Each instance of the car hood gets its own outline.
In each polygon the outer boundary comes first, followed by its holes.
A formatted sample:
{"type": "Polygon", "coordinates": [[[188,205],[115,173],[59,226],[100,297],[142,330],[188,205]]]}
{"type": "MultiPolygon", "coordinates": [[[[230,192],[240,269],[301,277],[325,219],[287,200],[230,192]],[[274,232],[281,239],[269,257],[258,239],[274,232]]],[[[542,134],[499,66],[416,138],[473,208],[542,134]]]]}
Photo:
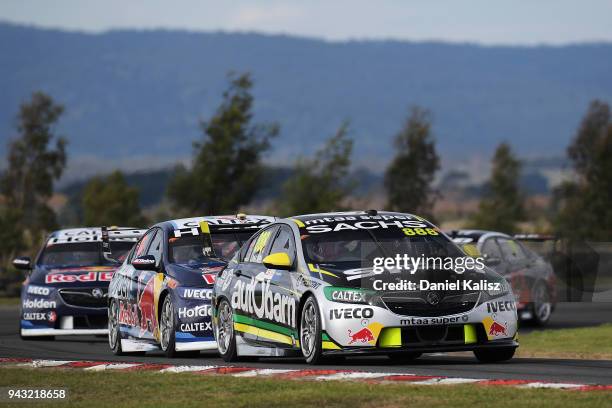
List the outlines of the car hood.
{"type": "Polygon", "coordinates": [[[193,265],[183,264],[169,264],[166,269],[169,276],[178,281],[179,285],[182,286],[212,288],[216,279],[217,274],[227,266],[227,262],[220,260],[212,260],[207,262],[193,265]]]}

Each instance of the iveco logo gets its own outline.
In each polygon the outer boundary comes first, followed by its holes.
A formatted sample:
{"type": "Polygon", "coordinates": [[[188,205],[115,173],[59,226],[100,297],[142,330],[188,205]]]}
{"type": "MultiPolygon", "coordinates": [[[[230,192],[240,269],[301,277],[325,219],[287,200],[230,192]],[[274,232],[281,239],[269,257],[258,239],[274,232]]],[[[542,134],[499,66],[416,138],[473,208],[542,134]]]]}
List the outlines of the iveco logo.
{"type": "Polygon", "coordinates": [[[103,290],[99,288],[96,288],[92,290],[92,295],[93,297],[98,299],[103,297],[104,295],[103,290]]]}
{"type": "Polygon", "coordinates": [[[442,296],[439,292],[431,291],[427,293],[426,297],[426,301],[431,305],[436,305],[441,301],[442,297],[442,296]]]}

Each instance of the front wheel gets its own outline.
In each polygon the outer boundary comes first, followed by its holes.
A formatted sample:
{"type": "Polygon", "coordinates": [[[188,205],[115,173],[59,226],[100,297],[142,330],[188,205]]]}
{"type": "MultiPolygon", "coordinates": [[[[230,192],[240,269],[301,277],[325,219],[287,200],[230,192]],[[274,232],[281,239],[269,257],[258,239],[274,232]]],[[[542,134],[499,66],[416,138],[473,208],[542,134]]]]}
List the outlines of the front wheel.
{"type": "Polygon", "coordinates": [[[317,364],[321,362],[322,358],[322,345],[321,322],[319,310],[315,297],[309,296],[302,309],[300,323],[300,345],[303,356],[308,364],[317,364]]]}
{"type": "Polygon", "coordinates": [[[512,347],[502,347],[504,348],[486,349],[480,349],[474,350],[474,354],[479,361],[483,363],[491,363],[507,361],[513,358],[516,348],[512,347]]]}
{"type": "Polygon", "coordinates": [[[176,339],[175,330],[175,311],[171,296],[169,295],[165,297],[162,307],[160,322],[160,346],[167,357],[171,358],[176,356],[175,339],[176,339]]]}

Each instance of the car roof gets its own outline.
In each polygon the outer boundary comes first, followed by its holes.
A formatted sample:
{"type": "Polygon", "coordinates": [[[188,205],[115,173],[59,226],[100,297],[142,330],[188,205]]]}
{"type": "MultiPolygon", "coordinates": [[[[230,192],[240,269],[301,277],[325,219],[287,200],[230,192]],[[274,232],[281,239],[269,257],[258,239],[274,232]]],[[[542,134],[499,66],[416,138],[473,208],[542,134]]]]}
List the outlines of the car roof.
{"type": "MultiPolygon", "coordinates": [[[[58,230],[50,234],[47,240],[47,245],[51,244],[72,243],[101,242],[102,240],[102,227],[83,227],[81,228],[73,228],[58,230]]],[[[139,237],[145,233],[147,229],[142,229],[127,227],[107,227],[108,236],[110,241],[137,241],[139,237]]]]}
{"type": "Polygon", "coordinates": [[[510,236],[504,233],[499,232],[495,231],[484,230],[472,229],[459,229],[455,230],[445,231],[448,236],[452,238],[470,238],[474,241],[477,241],[485,235],[490,236],[497,236],[507,238],[511,238],[510,236]]]}
{"type": "Polygon", "coordinates": [[[217,231],[226,230],[245,230],[258,229],[262,226],[277,221],[277,217],[258,215],[236,214],[238,215],[208,216],[185,218],[170,220],[158,223],[155,226],[164,228],[169,231],[173,231],[191,228],[198,228],[201,222],[207,222],[210,228],[217,231]]]}
{"type": "Polygon", "coordinates": [[[422,217],[407,213],[394,212],[386,211],[381,211],[368,210],[364,211],[352,211],[336,212],[320,213],[300,215],[288,217],[288,219],[298,220],[304,222],[325,218],[335,218],[355,216],[363,216],[372,217],[372,219],[378,219],[375,217],[392,216],[403,216],[418,219],[422,219],[422,217]]]}

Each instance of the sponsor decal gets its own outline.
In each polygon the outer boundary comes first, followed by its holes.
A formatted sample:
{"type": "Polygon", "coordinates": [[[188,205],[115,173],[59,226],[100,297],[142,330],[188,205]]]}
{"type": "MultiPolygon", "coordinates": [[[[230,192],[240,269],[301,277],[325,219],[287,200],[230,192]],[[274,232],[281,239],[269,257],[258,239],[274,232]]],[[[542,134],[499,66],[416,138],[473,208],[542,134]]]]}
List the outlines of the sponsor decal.
{"type": "Polygon", "coordinates": [[[49,295],[50,291],[50,289],[46,287],[37,286],[29,285],[27,289],[27,293],[29,294],[45,296],[49,295]]]}
{"type": "Polygon", "coordinates": [[[348,335],[350,339],[349,344],[352,344],[357,342],[366,343],[367,343],[374,340],[374,337],[372,333],[369,328],[365,327],[353,334],[351,330],[349,328],[348,333],[348,335]]]}
{"type": "Polygon", "coordinates": [[[113,272],[88,272],[90,273],[76,274],[50,273],[45,276],[45,283],[62,283],[85,282],[93,282],[97,281],[108,282],[112,279],[113,272]]]}
{"type": "Polygon", "coordinates": [[[493,313],[501,312],[512,311],[516,310],[516,303],[513,301],[495,301],[493,302],[487,302],[486,305],[488,314],[489,313],[493,313]]]}
{"type": "Polygon", "coordinates": [[[119,311],[119,320],[118,318],[120,324],[124,324],[130,326],[138,326],[138,316],[135,305],[131,306],[126,303],[122,301],[119,306],[120,306],[119,311]]]}
{"type": "Polygon", "coordinates": [[[209,284],[214,284],[216,279],[217,274],[205,273],[201,275],[202,276],[206,283],[209,284]]]}
{"type": "Polygon", "coordinates": [[[200,305],[192,308],[188,308],[184,307],[178,309],[178,317],[181,319],[187,318],[202,317],[206,317],[211,316],[211,309],[210,305],[200,305]]]}
{"type": "Polygon", "coordinates": [[[340,309],[330,309],[330,320],[339,319],[354,319],[371,318],[374,314],[374,310],[371,308],[342,308],[340,309]]]}
{"type": "Polygon", "coordinates": [[[211,331],[212,329],[212,322],[195,322],[191,323],[181,323],[179,329],[183,332],[192,332],[211,331]]]}
{"type": "Polygon", "coordinates": [[[138,300],[137,305],[140,312],[140,317],[139,321],[140,325],[140,335],[142,336],[145,332],[149,332],[155,334],[157,330],[157,320],[155,312],[155,302],[154,287],[155,275],[150,275],[148,280],[145,285],[145,275],[139,275],[139,289],[144,286],[142,290],[138,295],[138,300]]]}
{"type": "Polygon", "coordinates": [[[495,320],[491,316],[487,316],[483,321],[488,338],[492,339],[496,337],[508,337],[508,326],[507,322],[501,323],[495,320]]]}
{"type": "Polygon", "coordinates": [[[353,290],[331,290],[331,296],[332,300],[342,302],[357,303],[361,303],[366,302],[366,296],[364,292],[353,290]]]}
{"type": "Polygon", "coordinates": [[[156,262],[157,261],[153,258],[140,257],[133,260],[132,259],[132,264],[135,265],[154,265],[156,262]]]}
{"type": "Polygon", "coordinates": [[[36,298],[34,299],[27,299],[23,301],[22,305],[23,309],[52,309],[56,308],[56,303],[57,302],[44,299],[36,298]]]}
{"type": "Polygon", "coordinates": [[[400,325],[440,325],[445,324],[456,323],[460,321],[467,321],[468,319],[467,314],[462,316],[442,317],[433,317],[429,318],[425,317],[417,317],[401,319],[400,321],[400,325]]]}
{"type": "Polygon", "coordinates": [[[44,321],[55,322],[57,318],[57,314],[53,311],[51,311],[46,313],[38,312],[27,312],[23,313],[22,319],[24,320],[37,321],[44,321]]]}
{"type": "Polygon", "coordinates": [[[180,289],[180,298],[192,299],[209,300],[212,298],[212,289],[186,288],[180,289]]]}
{"type": "MultiPolygon", "coordinates": [[[[395,220],[391,221],[375,220],[370,220],[368,221],[342,222],[312,225],[307,225],[306,230],[310,233],[318,233],[335,232],[349,230],[358,230],[381,229],[397,228],[401,229],[408,228],[429,228],[432,226],[425,222],[414,220],[395,220]]],[[[305,223],[308,224],[317,220],[312,220],[305,223]]]]}
{"type": "Polygon", "coordinates": [[[499,323],[495,322],[494,321],[489,329],[489,335],[493,336],[506,335],[507,331],[505,326],[499,323]]]}
{"type": "Polygon", "coordinates": [[[295,327],[295,319],[296,303],[295,299],[291,296],[274,293],[270,290],[270,280],[257,280],[253,277],[248,284],[241,280],[236,281],[232,295],[232,307],[254,315],[261,320],[262,318],[295,327]],[[260,292],[261,296],[258,304],[255,295],[260,292]]]}

